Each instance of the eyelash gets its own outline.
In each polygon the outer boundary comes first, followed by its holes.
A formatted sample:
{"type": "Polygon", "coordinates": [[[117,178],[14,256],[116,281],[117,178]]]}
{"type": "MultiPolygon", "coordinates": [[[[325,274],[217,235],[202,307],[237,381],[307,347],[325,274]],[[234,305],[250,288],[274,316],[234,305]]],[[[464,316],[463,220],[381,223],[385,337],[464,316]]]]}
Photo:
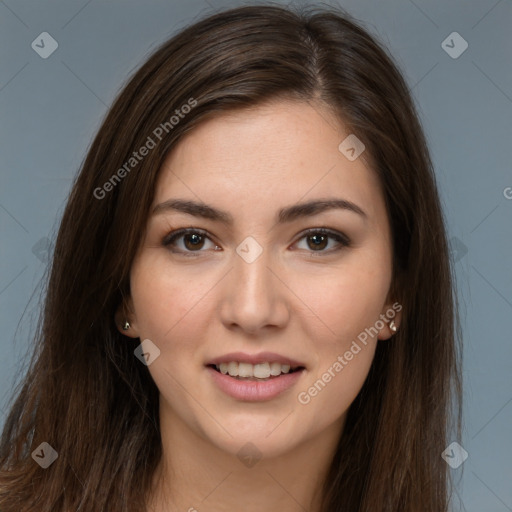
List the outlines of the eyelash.
{"type": "MultiPolygon", "coordinates": [[[[317,253],[322,254],[331,254],[351,245],[350,239],[342,233],[326,228],[311,228],[302,232],[296,243],[310,235],[318,234],[330,237],[336,241],[340,246],[326,250],[310,251],[313,254],[317,253]]],[[[166,247],[172,246],[177,239],[188,234],[197,234],[205,237],[214,243],[207,231],[197,228],[183,228],[174,231],[165,236],[161,244],[166,247]]],[[[206,252],[200,249],[196,251],[186,251],[180,250],[172,252],[184,255],[188,257],[197,257],[197,253],[206,252]]]]}

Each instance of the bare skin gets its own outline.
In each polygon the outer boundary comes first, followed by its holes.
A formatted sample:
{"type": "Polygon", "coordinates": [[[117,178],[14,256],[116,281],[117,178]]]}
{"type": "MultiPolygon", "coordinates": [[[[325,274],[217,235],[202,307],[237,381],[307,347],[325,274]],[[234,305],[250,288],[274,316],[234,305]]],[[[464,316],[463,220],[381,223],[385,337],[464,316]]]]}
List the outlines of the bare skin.
{"type": "MultiPolygon", "coordinates": [[[[183,138],[164,163],[156,189],[154,207],[175,198],[207,204],[232,216],[232,225],[163,207],[148,219],[147,233],[131,269],[130,329],[122,334],[154,342],[161,354],[147,367],[159,389],[163,458],[154,479],[154,489],[147,507],[150,512],[199,511],[320,511],[321,487],[344,425],[346,413],[366,379],[378,342],[393,335],[387,321],[350,360],[344,356],[353,346],[353,340],[393,308],[390,293],[392,263],[391,236],[383,195],[376,175],[361,157],[351,162],[337,148],[350,133],[321,106],[284,100],[210,119],[183,138]],[[272,399],[254,402],[232,398],[216,385],[206,364],[214,358],[232,352],[256,354],[267,350],[298,361],[305,367],[294,386],[272,399]],[[341,207],[278,223],[279,209],[321,199],[342,199],[358,206],[364,214],[341,207]],[[250,263],[235,250],[251,236],[263,251],[250,263]],[[162,240],[179,228],[198,228],[201,232],[180,237],[167,247],[162,240]],[[326,228],[349,238],[348,246],[323,233],[303,233],[309,228],[326,228]],[[324,384],[319,391],[308,391],[320,378],[324,384]],[[340,355],[343,359],[342,371],[333,369],[340,355]]],[[[399,312],[393,319],[399,326],[399,312]]]]}

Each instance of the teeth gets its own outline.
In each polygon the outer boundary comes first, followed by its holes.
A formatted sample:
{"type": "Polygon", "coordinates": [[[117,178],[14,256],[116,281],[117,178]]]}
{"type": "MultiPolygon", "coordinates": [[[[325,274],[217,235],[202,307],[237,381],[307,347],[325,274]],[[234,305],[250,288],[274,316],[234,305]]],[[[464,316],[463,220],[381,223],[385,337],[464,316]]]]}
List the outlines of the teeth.
{"type": "Polygon", "coordinates": [[[281,366],[283,366],[279,363],[274,362],[270,364],[270,373],[273,377],[274,376],[280,375],[281,371],[281,366]]]}
{"type": "Polygon", "coordinates": [[[253,365],[246,363],[239,363],[238,366],[238,376],[243,377],[252,377],[254,376],[253,369],[253,365]]]}
{"type": "Polygon", "coordinates": [[[228,373],[232,376],[238,376],[239,372],[238,368],[239,366],[237,362],[230,362],[229,364],[228,362],[227,369],[228,373]]]}
{"type": "Polygon", "coordinates": [[[254,365],[253,372],[254,377],[261,378],[266,378],[270,377],[270,367],[269,363],[261,363],[263,364],[258,364],[254,365]]]}
{"type": "Polygon", "coordinates": [[[290,372],[290,365],[286,364],[282,364],[275,362],[266,362],[253,365],[248,363],[237,362],[233,361],[228,363],[221,363],[215,367],[223,374],[228,374],[233,377],[250,378],[267,379],[272,376],[278,376],[282,374],[286,374],[290,372]]]}

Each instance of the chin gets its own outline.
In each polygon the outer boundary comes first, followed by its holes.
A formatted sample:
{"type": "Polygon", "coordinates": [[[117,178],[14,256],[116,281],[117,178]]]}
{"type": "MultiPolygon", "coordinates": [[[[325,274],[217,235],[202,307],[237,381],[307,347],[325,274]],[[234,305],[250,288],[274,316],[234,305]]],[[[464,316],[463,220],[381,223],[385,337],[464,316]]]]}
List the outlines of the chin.
{"type": "Polygon", "coordinates": [[[274,414],[263,416],[262,414],[252,413],[239,414],[228,419],[222,423],[222,429],[213,431],[210,423],[203,432],[203,436],[210,443],[228,454],[239,457],[255,455],[267,459],[278,457],[290,452],[302,442],[306,441],[307,431],[304,427],[304,422],[298,424],[293,412],[287,412],[278,416],[274,414]]]}

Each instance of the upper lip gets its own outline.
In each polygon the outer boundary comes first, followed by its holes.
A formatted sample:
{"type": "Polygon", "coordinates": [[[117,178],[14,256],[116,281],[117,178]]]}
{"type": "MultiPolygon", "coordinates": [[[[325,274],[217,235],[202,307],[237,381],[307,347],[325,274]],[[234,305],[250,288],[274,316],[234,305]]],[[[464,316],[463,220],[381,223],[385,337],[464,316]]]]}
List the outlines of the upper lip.
{"type": "Polygon", "coordinates": [[[215,358],[209,361],[206,365],[218,365],[222,363],[237,362],[248,363],[253,365],[268,362],[270,363],[275,362],[289,365],[292,369],[305,366],[303,363],[288,357],[276,353],[268,352],[262,352],[255,354],[249,354],[241,352],[235,352],[227,354],[215,358]]]}

